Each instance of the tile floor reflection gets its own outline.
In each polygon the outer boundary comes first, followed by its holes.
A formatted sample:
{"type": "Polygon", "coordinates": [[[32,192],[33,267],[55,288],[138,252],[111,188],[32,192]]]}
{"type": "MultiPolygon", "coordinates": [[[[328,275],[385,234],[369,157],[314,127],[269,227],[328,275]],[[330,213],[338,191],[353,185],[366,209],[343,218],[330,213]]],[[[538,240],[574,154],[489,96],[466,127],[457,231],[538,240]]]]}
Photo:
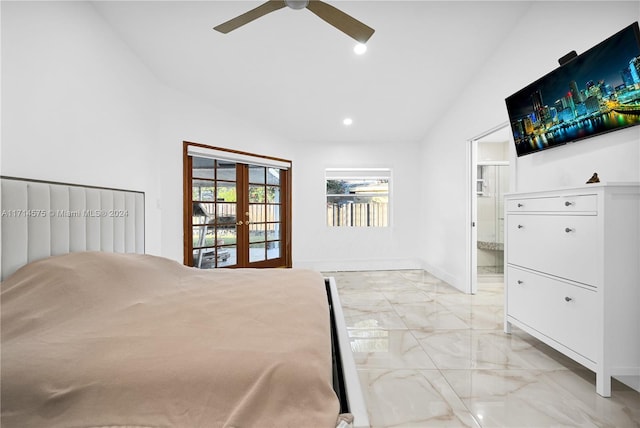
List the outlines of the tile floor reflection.
{"type": "Polygon", "coordinates": [[[324,272],[325,276],[333,276],[336,280],[355,359],[373,427],[640,427],[640,393],[614,380],[612,386],[612,398],[604,398],[595,393],[595,374],[515,327],[511,336],[503,332],[503,284],[491,276],[488,283],[480,280],[478,294],[471,296],[460,292],[426,272],[419,270],[398,271],[324,272]]]}

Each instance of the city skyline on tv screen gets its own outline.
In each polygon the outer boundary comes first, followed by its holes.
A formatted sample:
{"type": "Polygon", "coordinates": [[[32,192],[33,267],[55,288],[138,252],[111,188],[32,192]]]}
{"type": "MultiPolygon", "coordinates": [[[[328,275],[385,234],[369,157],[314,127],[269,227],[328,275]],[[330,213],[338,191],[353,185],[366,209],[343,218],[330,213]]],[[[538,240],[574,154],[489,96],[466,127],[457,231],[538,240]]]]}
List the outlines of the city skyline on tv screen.
{"type": "Polygon", "coordinates": [[[524,155],[618,129],[640,124],[640,45],[637,22],[636,22],[506,99],[507,108],[518,156],[524,155]]]}

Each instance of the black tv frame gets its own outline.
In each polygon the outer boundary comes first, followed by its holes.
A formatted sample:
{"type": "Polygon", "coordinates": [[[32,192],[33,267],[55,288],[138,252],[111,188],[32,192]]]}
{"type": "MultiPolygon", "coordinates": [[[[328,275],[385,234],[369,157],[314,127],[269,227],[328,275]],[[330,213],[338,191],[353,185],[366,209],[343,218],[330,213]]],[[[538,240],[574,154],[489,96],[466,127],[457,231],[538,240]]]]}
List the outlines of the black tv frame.
{"type": "Polygon", "coordinates": [[[630,61],[635,58],[640,69],[640,30],[638,22],[634,22],[581,54],[576,56],[573,51],[558,60],[562,65],[505,99],[512,133],[518,157],[534,153],[640,124],[640,79],[636,81],[630,70],[630,61]],[[623,68],[629,73],[633,85],[628,85],[628,78],[621,77],[623,68]]]}

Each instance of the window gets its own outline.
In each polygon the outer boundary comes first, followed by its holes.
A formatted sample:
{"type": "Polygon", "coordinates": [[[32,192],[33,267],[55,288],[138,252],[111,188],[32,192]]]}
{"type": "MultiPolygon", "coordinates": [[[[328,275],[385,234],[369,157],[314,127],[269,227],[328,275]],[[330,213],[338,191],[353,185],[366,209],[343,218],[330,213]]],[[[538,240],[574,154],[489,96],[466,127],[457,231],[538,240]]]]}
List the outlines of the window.
{"type": "Polygon", "coordinates": [[[378,169],[326,169],[326,184],[327,225],[334,227],[389,227],[389,195],[391,170],[383,167],[378,169]]]}

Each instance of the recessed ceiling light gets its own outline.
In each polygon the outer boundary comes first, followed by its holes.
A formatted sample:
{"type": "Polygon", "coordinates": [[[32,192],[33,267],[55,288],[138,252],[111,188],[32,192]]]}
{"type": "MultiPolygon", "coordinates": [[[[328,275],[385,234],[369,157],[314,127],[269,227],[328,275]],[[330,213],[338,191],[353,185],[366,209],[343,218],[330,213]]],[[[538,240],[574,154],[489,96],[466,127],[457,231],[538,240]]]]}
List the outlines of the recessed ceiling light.
{"type": "Polygon", "coordinates": [[[355,45],[353,50],[357,55],[361,55],[365,53],[367,49],[367,48],[366,44],[360,43],[359,43],[355,45]]]}
{"type": "Polygon", "coordinates": [[[353,121],[351,118],[346,118],[343,120],[343,124],[346,126],[348,126],[352,125],[353,121]]]}

